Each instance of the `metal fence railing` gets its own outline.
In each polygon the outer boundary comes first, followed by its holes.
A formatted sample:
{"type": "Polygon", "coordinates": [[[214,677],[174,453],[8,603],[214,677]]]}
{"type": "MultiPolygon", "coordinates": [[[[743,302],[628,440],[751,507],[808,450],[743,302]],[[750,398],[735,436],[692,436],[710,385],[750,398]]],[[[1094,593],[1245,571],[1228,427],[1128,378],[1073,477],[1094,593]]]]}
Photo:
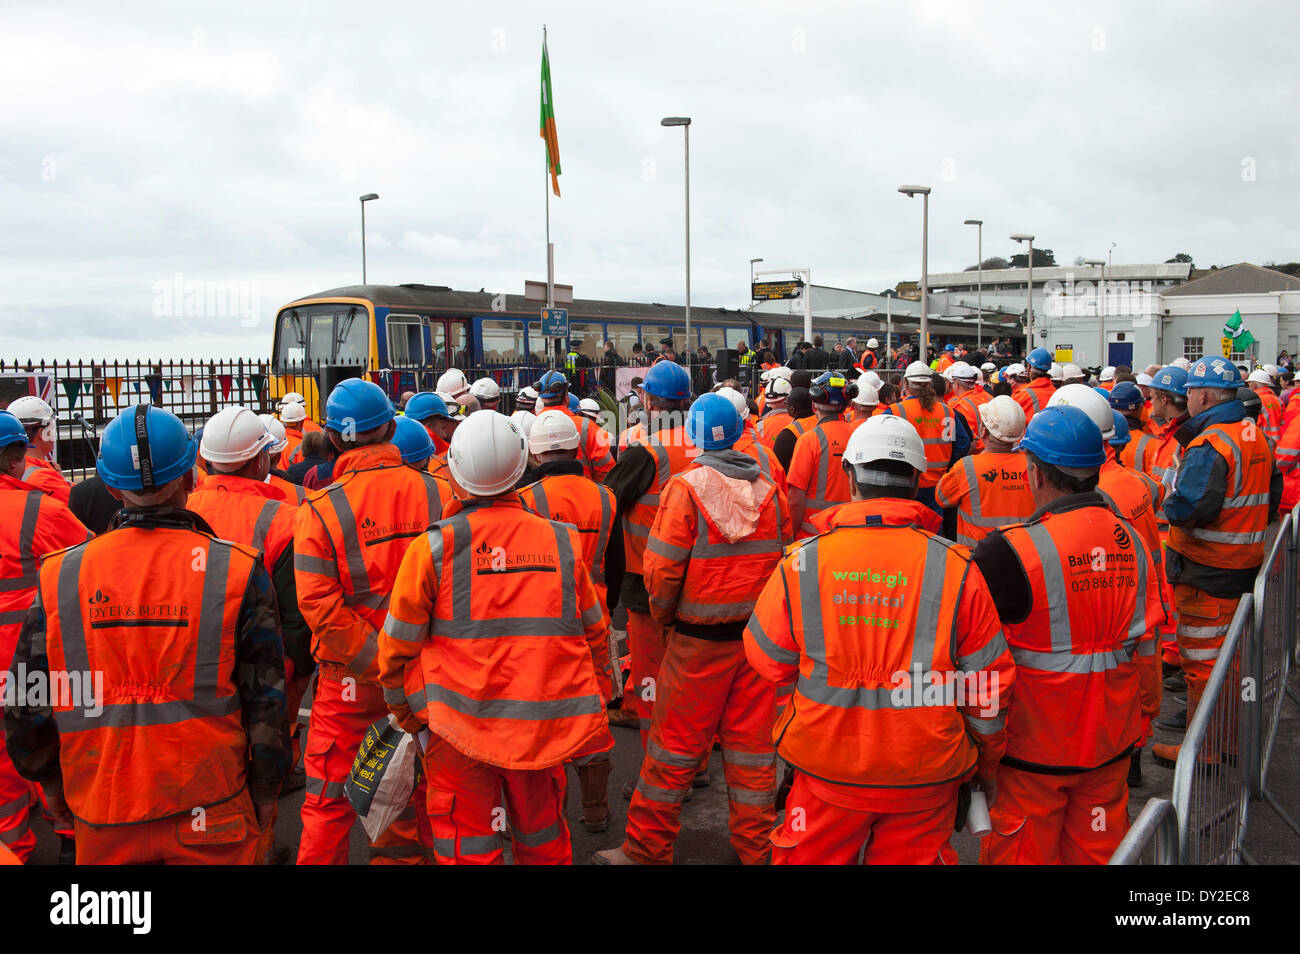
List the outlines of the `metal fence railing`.
{"type": "Polygon", "coordinates": [[[1172,804],[1168,799],[1150,798],[1131,826],[1108,863],[1112,865],[1170,865],[1178,863],[1178,820],[1172,804]]]}

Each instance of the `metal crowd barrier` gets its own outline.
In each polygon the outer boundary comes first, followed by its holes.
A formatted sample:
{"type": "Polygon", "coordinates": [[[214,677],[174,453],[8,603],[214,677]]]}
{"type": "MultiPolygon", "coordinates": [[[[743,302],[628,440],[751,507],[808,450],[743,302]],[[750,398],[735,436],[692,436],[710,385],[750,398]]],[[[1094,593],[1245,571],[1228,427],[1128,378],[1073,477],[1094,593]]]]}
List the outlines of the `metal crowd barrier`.
{"type": "Polygon", "coordinates": [[[1133,823],[1108,863],[1110,865],[1176,865],[1178,858],[1178,820],[1173,805],[1169,800],[1161,798],[1150,798],[1133,823]]]}

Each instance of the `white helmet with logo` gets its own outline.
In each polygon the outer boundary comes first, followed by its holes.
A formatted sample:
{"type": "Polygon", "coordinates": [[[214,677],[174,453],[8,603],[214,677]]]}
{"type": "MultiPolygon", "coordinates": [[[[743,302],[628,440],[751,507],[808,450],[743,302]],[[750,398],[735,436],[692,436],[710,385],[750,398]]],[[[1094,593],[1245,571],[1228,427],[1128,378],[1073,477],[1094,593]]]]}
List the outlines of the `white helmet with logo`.
{"type": "Polygon", "coordinates": [[[17,398],[10,403],[7,409],[10,413],[14,414],[25,427],[34,424],[51,424],[55,418],[53,410],[48,403],[38,397],[29,395],[17,398]]]}
{"type": "Polygon", "coordinates": [[[1055,392],[1048,401],[1047,406],[1073,406],[1085,412],[1101,432],[1104,441],[1114,436],[1114,415],[1108,401],[1092,388],[1083,384],[1070,384],[1062,387],[1055,392]]]}
{"type": "Polygon", "coordinates": [[[880,415],[868,418],[853,431],[845,447],[842,459],[844,463],[852,465],[857,482],[901,486],[912,482],[889,474],[882,474],[869,466],[879,461],[896,461],[908,464],[919,473],[924,474],[927,466],[923,441],[913,425],[903,417],[892,415],[880,415]]]}
{"type": "Polygon", "coordinates": [[[262,450],[271,446],[275,440],[257,414],[245,407],[233,406],[225,408],[209,419],[205,425],[200,446],[201,456],[212,464],[242,464],[257,456],[262,450]]]}
{"type": "Polygon", "coordinates": [[[489,377],[477,379],[470,387],[470,393],[480,401],[494,401],[500,398],[500,388],[496,381],[489,377]]]}
{"type": "Polygon", "coordinates": [[[1003,394],[995,397],[981,405],[978,409],[981,421],[991,436],[997,440],[1009,444],[1014,444],[1023,436],[1026,425],[1026,416],[1024,410],[1011,396],[1003,394]]]}
{"type": "Polygon", "coordinates": [[[446,457],[452,477],[459,486],[474,496],[487,497],[499,496],[512,490],[527,466],[528,456],[527,440],[522,432],[510,419],[498,414],[474,414],[464,420],[454,431],[446,457]]]}
{"type": "Polygon", "coordinates": [[[533,422],[528,437],[528,445],[531,453],[537,455],[546,452],[560,450],[573,450],[579,446],[580,437],[576,424],[568,415],[557,409],[550,409],[537,416],[533,422]]]}
{"type": "Polygon", "coordinates": [[[288,443],[287,433],[283,424],[271,413],[257,415],[275,442],[268,446],[268,450],[274,455],[283,450],[288,443]]]}

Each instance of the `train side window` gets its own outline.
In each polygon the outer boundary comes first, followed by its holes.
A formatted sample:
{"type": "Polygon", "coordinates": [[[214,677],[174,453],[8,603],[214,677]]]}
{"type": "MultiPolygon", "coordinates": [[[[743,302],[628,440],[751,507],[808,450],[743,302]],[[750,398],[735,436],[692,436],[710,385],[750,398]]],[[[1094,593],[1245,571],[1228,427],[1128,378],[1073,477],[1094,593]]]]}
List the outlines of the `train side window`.
{"type": "Polygon", "coordinates": [[[332,363],[334,359],[332,351],[335,317],[331,312],[326,314],[315,314],[311,316],[311,327],[308,343],[308,357],[310,361],[332,363]]]}
{"type": "MultiPolygon", "coordinates": [[[[604,325],[597,323],[570,322],[570,339],[576,339],[578,343],[577,350],[593,362],[598,361],[603,351],[602,344],[604,337],[604,325]]],[[[567,340],[564,344],[566,354],[568,349],[567,340]]]]}
{"type": "Polygon", "coordinates": [[[748,347],[751,343],[750,340],[750,330],[746,328],[726,328],[725,333],[726,347],[735,349],[740,342],[744,342],[748,347]]]}
{"type": "Polygon", "coordinates": [[[390,366],[417,365],[424,363],[422,332],[422,322],[416,315],[390,315],[387,321],[388,353],[390,366]]]}
{"type": "Polygon", "coordinates": [[[306,357],[307,349],[308,323],[296,310],[283,312],[281,319],[279,350],[279,358],[281,366],[292,366],[301,365],[306,357]]]}
{"type": "Polygon", "coordinates": [[[641,325],[642,342],[644,350],[652,354],[658,354],[662,349],[661,340],[670,336],[670,328],[665,326],[641,325]]]}
{"type": "Polygon", "coordinates": [[[453,367],[465,369],[471,365],[471,357],[467,349],[467,340],[466,323],[459,321],[450,321],[448,325],[448,339],[452,352],[453,367]]]}
{"type": "Polygon", "coordinates": [[[637,326],[633,324],[620,324],[610,323],[606,326],[608,339],[612,341],[615,349],[625,361],[630,357],[633,345],[640,340],[637,326]]]}
{"type": "Polygon", "coordinates": [[[528,346],[530,361],[534,363],[546,363],[550,341],[541,335],[540,322],[536,321],[531,321],[527,323],[528,346]]]}
{"type": "Polygon", "coordinates": [[[481,323],[482,335],[483,361],[491,363],[519,363],[525,355],[524,332],[523,324],[518,321],[484,319],[481,323]]]}
{"type": "Polygon", "coordinates": [[[699,329],[702,344],[713,354],[726,347],[724,329],[720,328],[707,327],[703,327],[699,329]]]}

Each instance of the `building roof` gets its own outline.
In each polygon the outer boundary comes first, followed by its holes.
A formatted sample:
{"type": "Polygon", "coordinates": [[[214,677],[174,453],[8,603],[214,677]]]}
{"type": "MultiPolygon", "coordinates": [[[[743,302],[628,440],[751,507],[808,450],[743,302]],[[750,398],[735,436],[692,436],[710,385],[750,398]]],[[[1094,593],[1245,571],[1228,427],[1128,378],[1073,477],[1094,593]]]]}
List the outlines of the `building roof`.
{"type": "MultiPolygon", "coordinates": [[[[1039,266],[1033,269],[1035,287],[1051,281],[1067,282],[1072,279],[1076,281],[1096,280],[1104,274],[1108,281],[1165,281],[1184,282],[1190,274],[1191,265],[1186,263],[1157,263],[1153,264],[1116,264],[1105,268],[1085,265],[1039,266]]],[[[928,286],[931,293],[950,287],[977,286],[980,272],[973,270],[951,273],[933,273],[928,276],[928,286]]],[[[1029,276],[1026,268],[984,269],[983,280],[985,286],[995,284],[1024,284],[1029,276]]]]}
{"type": "Polygon", "coordinates": [[[1240,263],[1226,268],[1220,269],[1176,287],[1161,292],[1165,296],[1222,295],[1238,295],[1300,290],[1300,279],[1275,270],[1248,263],[1240,263]]]}

